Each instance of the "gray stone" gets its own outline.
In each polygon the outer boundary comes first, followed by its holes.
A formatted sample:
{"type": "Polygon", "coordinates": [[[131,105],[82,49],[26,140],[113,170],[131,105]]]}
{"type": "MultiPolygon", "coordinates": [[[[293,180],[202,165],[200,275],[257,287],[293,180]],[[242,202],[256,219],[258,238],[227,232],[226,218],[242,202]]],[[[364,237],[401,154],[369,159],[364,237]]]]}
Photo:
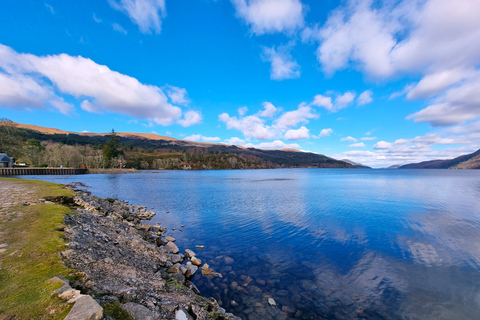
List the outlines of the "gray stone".
{"type": "Polygon", "coordinates": [[[192,258],[196,256],[196,255],[193,251],[189,249],[185,249],[185,257],[188,258],[192,258]]]}
{"type": "Polygon", "coordinates": [[[271,306],[276,306],[276,303],[274,299],[272,298],[268,298],[268,304],[271,306]]]}
{"type": "Polygon", "coordinates": [[[178,247],[172,242],[168,242],[165,246],[166,253],[167,252],[168,252],[172,253],[177,254],[179,251],[178,247]]]}
{"type": "Polygon", "coordinates": [[[103,316],[103,309],[91,296],[85,295],[78,299],[69,313],[63,320],[100,320],[103,316]]]}
{"type": "Polygon", "coordinates": [[[157,318],[154,312],[150,311],[149,309],[142,305],[136,303],[130,302],[120,306],[120,308],[126,312],[133,320],[154,320],[157,318]]]}

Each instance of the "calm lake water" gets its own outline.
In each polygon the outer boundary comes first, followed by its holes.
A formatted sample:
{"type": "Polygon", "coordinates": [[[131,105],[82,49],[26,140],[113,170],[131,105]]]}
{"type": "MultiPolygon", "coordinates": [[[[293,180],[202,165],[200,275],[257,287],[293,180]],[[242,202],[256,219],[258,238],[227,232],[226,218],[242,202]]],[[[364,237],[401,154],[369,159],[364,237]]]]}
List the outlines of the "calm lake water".
{"type": "Polygon", "coordinates": [[[223,274],[223,278],[194,277],[194,281],[204,295],[215,297],[224,308],[246,319],[462,319],[480,319],[480,170],[374,170],[352,169],[285,169],[280,170],[174,171],[157,171],[124,175],[34,176],[23,177],[60,183],[83,182],[95,195],[117,198],[152,207],[157,214],[151,221],[161,223],[176,239],[180,249],[190,248],[213,269],[223,274]],[[267,297],[275,298],[278,308],[268,306],[267,297]],[[195,245],[205,245],[205,250],[195,249],[195,245]],[[237,283],[242,289],[234,289],[237,283]]]}

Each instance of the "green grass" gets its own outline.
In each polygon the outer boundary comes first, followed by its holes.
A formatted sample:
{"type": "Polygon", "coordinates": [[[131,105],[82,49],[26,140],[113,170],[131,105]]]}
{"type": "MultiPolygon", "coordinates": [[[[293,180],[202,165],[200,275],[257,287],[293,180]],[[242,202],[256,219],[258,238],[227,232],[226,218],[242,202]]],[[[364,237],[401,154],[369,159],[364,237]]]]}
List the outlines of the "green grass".
{"type": "MultiPolygon", "coordinates": [[[[0,224],[0,229],[3,233],[3,242],[8,243],[8,250],[0,256],[2,260],[0,267],[0,320],[7,319],[63,319],[72,307],[55,297],[51,297],[50,293],[61,286],[60,282],[53,282],[49,280],[55,276],[68,276],[70,272],[59,258],[59,251],[64,249],[65,242],[62,237],[62,226],[65,215],[73,212],[68,207],[52,204],[38,204],[29,206],[18,205],[12,209],[23,214],[20,218],[0,224]]],[[[5,181],[14,181],[25,185],[30,190],[35,190],[37,198],[42,198],[48,196],[73,196],[72,192],[59,185],[38,181],[32,181],[4,178],[0,178],[0,182],[5,181]]]]}

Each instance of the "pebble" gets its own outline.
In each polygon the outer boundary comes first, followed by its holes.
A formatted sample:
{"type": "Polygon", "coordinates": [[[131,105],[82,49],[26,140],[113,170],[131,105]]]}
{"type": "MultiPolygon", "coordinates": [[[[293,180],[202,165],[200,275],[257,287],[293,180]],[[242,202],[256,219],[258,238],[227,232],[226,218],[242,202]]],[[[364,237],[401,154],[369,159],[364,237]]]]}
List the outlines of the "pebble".
{"type": "Polygon", "coordinates": [[[271,306],[276,306],[276,303],[274,299],[272,298],[268,298],[268,304],[271,306]]]}
{"type": "Polygon", "coordinates": [[[204,245],[196,245],[195,247],[199,249],[204,249],[204,245]]]}
{"type": "Polygon", "coordinates": [[[167,236],[166,238],[165,236],[165,240],[166,240],[170,242],[174,242],[177,240],[175,238],[171,236],[167,236]]]}

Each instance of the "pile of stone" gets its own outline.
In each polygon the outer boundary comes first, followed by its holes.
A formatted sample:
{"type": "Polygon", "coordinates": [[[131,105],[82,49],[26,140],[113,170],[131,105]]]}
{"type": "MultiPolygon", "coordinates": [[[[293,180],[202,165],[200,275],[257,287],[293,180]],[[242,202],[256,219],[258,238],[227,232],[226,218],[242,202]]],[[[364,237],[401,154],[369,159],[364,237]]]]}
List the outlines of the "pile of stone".
{"type": "MultiPolygon", "coordinates": [[[[182,255],[172,236],[165,237],[166,229],[157,224],[152,226],[142,221],[152,218],[155,213],[142,206],[132,205],[127,202],[114,199],[96,197],[86,192],[78,192],[74,202],[81,208],[76,209],[77,214],[65,217],[66,227],[64,231],[68,250],[62,252],[62,256],[69,267],[77,271],[71,284],[76,289],[95,298],[101,306],[117,304],[134,319],[240,319],[224,311],[214,299],[207,299],[199,295],[199,291],[190,280],[197,272],[202,262],[192,250],[186,249],[182,255]]],[[[211,275],[216,274],[203,265],[202,270],[209,270],[211,275]]]]}

